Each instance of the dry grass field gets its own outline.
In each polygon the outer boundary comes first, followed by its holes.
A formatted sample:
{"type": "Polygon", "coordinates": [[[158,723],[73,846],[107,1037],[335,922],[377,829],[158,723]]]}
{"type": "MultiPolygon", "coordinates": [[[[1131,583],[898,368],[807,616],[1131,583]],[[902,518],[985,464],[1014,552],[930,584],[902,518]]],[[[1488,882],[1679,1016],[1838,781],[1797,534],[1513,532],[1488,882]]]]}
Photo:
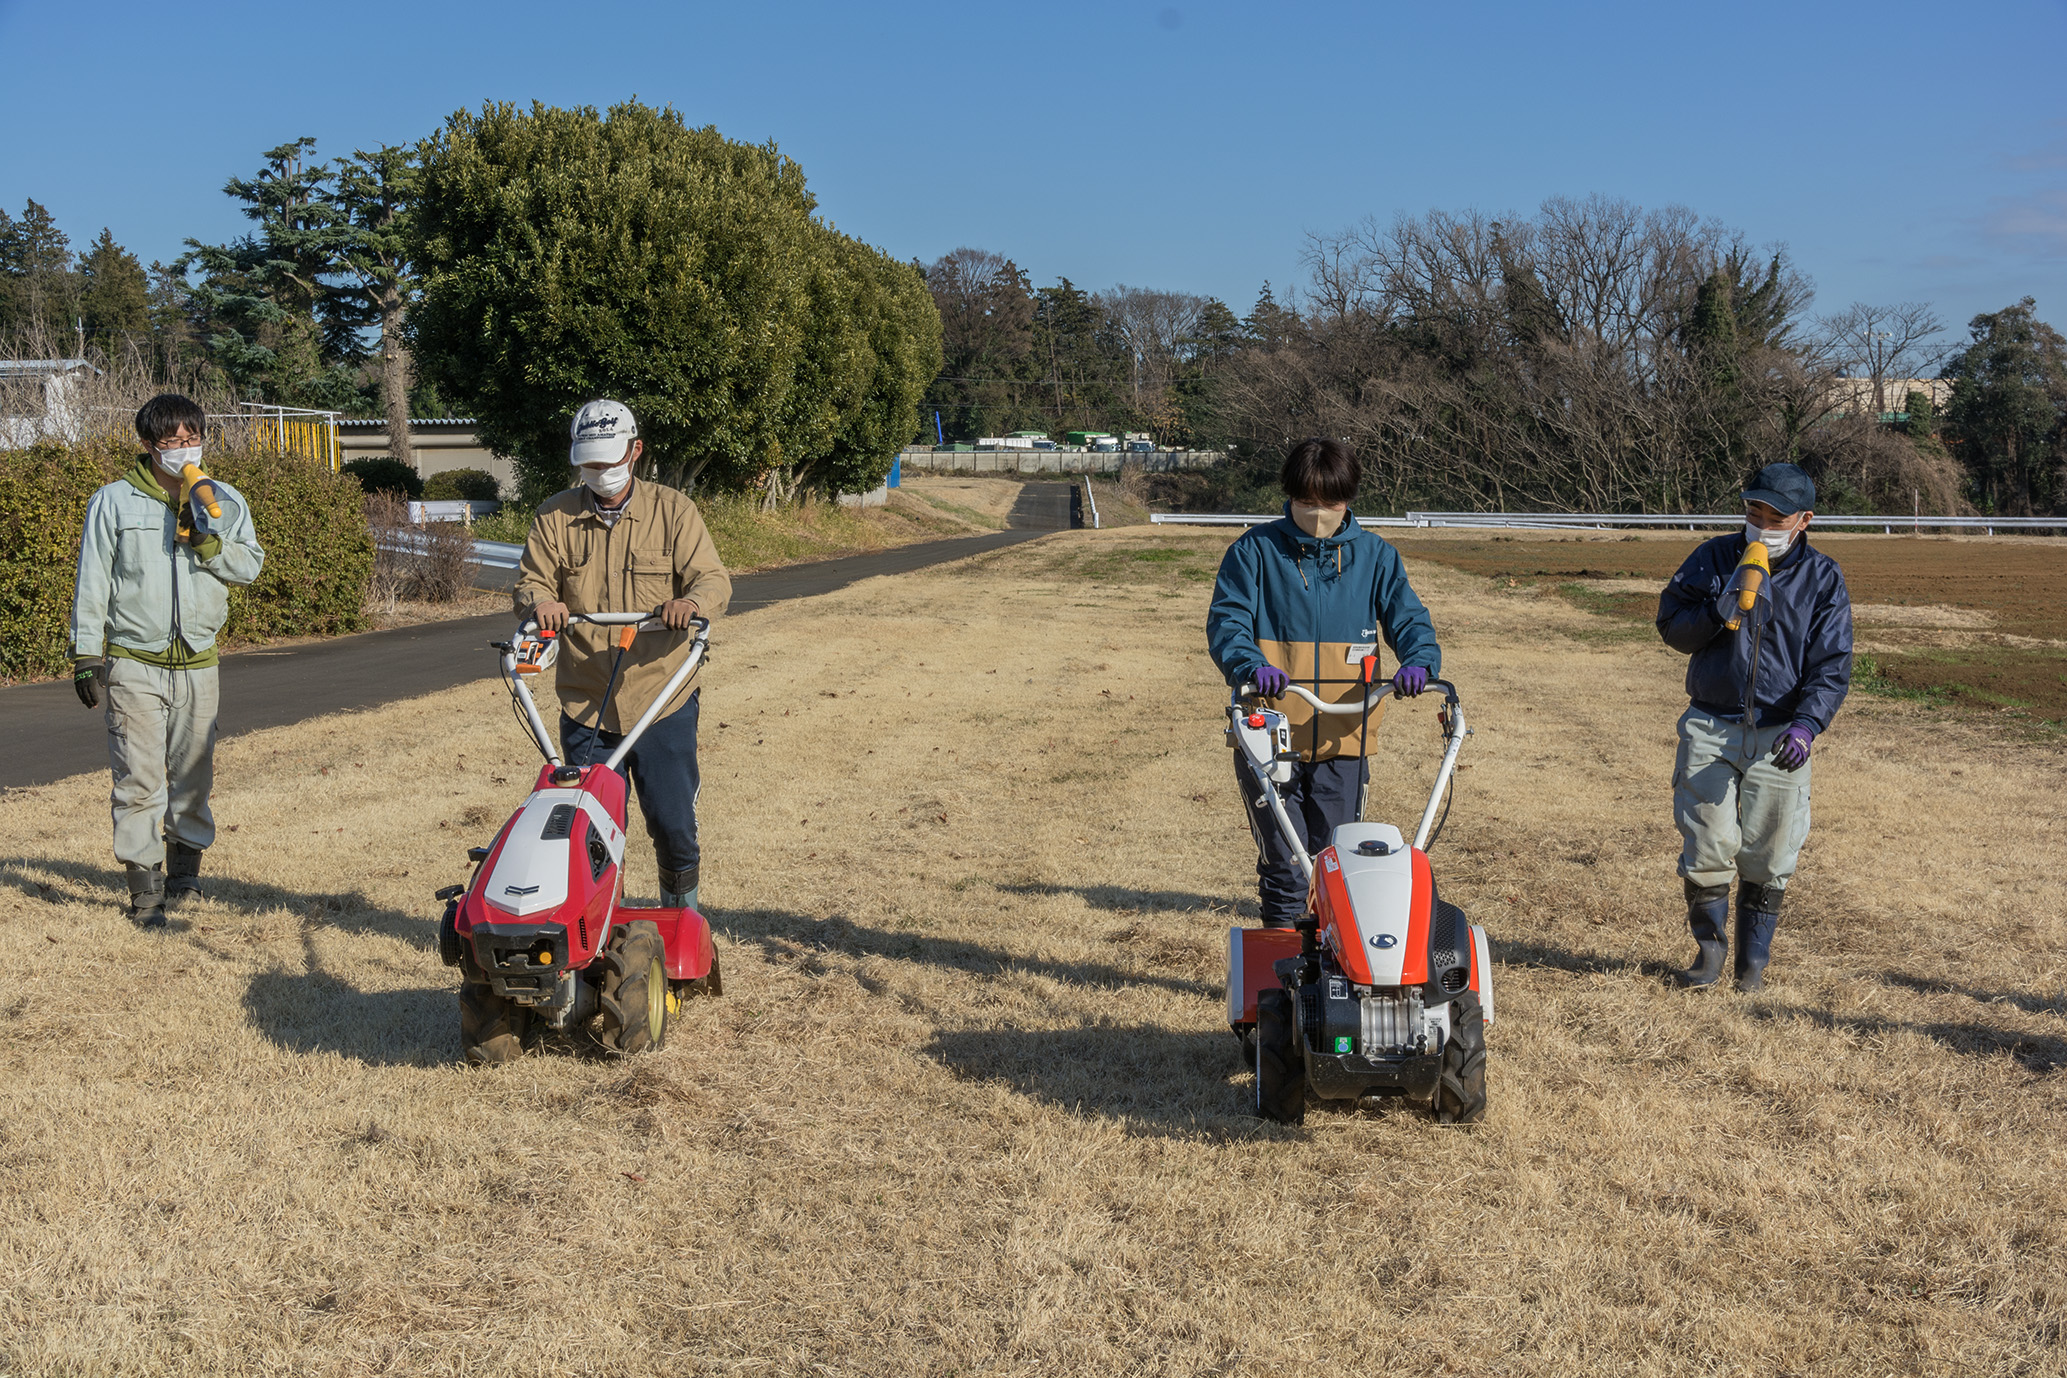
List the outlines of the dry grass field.
{"type": "MultiPolygon", "coordinates": [[[[1448,896],[1491,929],[1498,965],[1487,1123],[1451,1131],[1402,1109],[1313,1113],[1299,1131],[1257,1124],[1220,1004],[1224,927],[1253,908],[1251,862],[1200,625],[1224,533],[1081,532],[720,622],[704,711],[705,898],[719,935],[727,994],[688,1007],[662,1052],[623,1062],[560,1047],[489,1072],[459,1067],[453,975],[437,961],[432,897],[515,805],[536,767],[493,680],[380,710],[231,739],[220,748],[214,896],[151,938],[115,910],[103,777],[83,777],[0,799],[0,1373],[9,1374],[1712,1374],[2058,1374],[2067,1367],[2067,942],[2061,754],[1894,701],[1855,698],[1816,752],[1816,823],[1762,996],[1673,990],[1663,976],[1687,956],[1667,807],[1682,662],[1554,594],[1415,561],[1476,730],[1435,864],[1448,896]]],[[[1388,716],[1373,794],[1380,817],[1416,813],[1438,742],[1430,705],[1388,716]]],[[[653,894],[649,852],[637,852],[634,893],[653,894]]]]}

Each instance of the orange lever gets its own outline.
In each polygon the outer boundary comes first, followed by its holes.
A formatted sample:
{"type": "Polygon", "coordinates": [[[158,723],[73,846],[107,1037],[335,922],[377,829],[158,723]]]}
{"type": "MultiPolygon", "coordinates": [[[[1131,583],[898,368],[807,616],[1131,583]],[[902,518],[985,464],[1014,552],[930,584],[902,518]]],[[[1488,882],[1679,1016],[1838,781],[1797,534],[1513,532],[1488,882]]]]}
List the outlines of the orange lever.
{"type": "Polygon", "coordinates": [[[620,649],[627,650],[631,647],[635,639],[637,632],[636,624],[623,626],[617,640],[620,649]]]}
{"type": "Polygon", "coordinates": [[[1362,659],[1362,667],[1363,679],[1366,684],[1373,682],[1378,660],[1377,655],[1368,655],[1362,659]]]}

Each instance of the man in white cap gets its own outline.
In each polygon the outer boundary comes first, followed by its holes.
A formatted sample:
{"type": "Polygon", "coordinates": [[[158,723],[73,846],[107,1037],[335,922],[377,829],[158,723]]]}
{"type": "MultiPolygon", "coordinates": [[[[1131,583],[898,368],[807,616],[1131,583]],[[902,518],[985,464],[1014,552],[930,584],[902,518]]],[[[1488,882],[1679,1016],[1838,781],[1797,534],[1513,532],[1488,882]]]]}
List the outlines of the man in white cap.
{"type": "MultiPolygon", "coordinates": [[[[725,611],[731,582],[695,503],[676,489],[632,476],[644,448],[631,410],[617,401],[597,400],[584,405],[573,420],[570,459],[581,484],[554,496],[540,507],[527,541],[514,597],[517,614],[564,634],[557,664],[562,755],[574,765],[604,758],[664,689],[682,650],[682,637],[641,636],[624,654],[613,684],[614,639],[607,630],[568,624],[569,613],[655,612],[669,628],[686,633],[696,617],[714,618],[725,611]]],[[[700,781],[696,755],[699,690],[694,675],[667,704],[623,762],[656,849],[662,906],[697,908],[700,858],[695,810],[700,781]]]]}

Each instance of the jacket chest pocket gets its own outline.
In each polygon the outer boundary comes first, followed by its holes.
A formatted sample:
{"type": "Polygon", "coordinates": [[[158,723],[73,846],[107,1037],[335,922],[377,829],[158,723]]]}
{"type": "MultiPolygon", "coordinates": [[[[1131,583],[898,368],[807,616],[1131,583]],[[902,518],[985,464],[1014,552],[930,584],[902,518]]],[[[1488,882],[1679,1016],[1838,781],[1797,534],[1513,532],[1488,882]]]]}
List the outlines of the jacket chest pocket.
{"type": "Polygon", "coordinates": [[[675,572],[671,562],[664,558],[633,558],[628,571],[629,598],[633,609],[643,611],[650,610],[676,597],[675,572]]]}
{"type": "Polygon", "coordinates": [[[117,527],[115,561],[118,571],[127,576],[140,576],[166,558],[165,523],[161,520],[128,519],[117,527]]]}

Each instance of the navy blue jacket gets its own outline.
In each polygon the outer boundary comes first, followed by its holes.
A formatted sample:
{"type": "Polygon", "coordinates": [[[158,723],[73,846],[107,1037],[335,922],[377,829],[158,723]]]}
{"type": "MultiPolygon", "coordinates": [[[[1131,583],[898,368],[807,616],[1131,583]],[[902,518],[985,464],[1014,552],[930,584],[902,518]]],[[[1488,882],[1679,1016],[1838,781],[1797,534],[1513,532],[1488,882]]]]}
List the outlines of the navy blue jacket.
{"type": "MultiPolygon", "coordinates": [[[[1381,636],[1401,665],[1425,666],[1432,678],[1440,674],[1441,652],[1426,609],[1409,584],[1398,551],[1347,514],[1340,530],[1326,539],[1306,535],[1289,517],[1249,529],[1229,547],[1220,565],[1207,622],[1209,652],[1231,687],[1267,661],[1330,703],[1362,698],[1357,683],[1363,656],[1375,653],[1381,636]]],[[[1294,743],[1307,761],[1362,754],[1361,723],[1357,717],[1316,715],[1301,699],[1289,698],[1279,704],[1293,726],[1294,743]]],[[[1370,715],[1374,726],[1383,715],[1380,708],[1370,715]]]]}
{"type": "Polygon", "coordinates": [[[1686,689],[1695,707],[1718,716],[1743,721],[1755,709],[1758,727],[1801,722],[1820,735],[1828,726],[1848,692],[1853,650],[1851,607],[1843,574],[1834,559],[1810,546],[1805,532],[1797,535],[1774,568],[1767,586],[1771,598],[1761,598],[1737,632],[1726,631],[1715,607],[1745,550],[1748,538],[1740,532],[1707,540],[1688,557],[1661,595],[1656,625],[1665,643],[1691,656],[1686,689]]]}

